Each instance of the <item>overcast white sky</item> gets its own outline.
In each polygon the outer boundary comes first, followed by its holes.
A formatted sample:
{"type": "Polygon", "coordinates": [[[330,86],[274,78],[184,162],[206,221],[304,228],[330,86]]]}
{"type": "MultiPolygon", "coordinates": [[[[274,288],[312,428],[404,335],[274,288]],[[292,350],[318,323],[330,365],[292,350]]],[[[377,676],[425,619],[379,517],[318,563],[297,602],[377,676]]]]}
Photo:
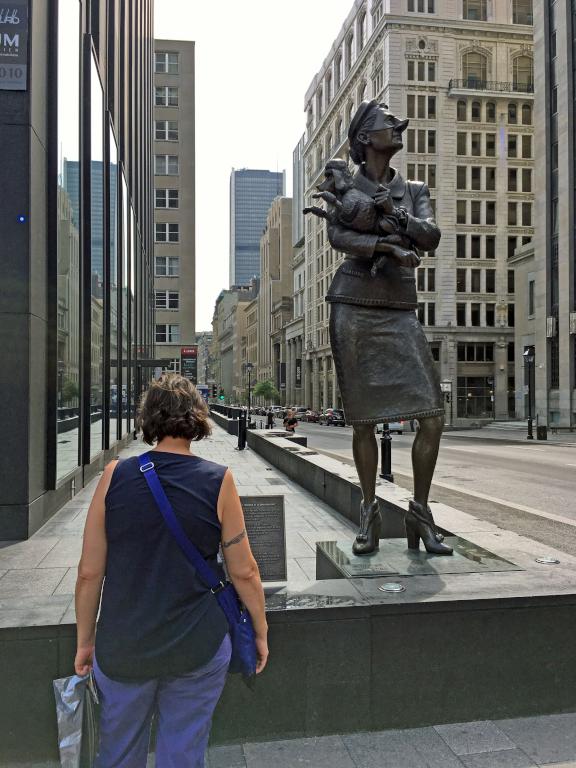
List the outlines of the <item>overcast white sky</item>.
{"type": "Polygon", "coordinates": [[[228,287],[229,222],[229,176],[232,168],[258,168],[287,171],[287,194],[291,195],[292,153],[305,128],[304,97],[309,84],[321,65],[353,4],[353,0],[224,0],[209,2],[194,0],[155,0],[155,37],[167,39],[190,39],[196,42],[196,154],[197,166],[196,189],[197,244],[196,331],[210,330],[214,302],[221,289],[228,287]]]}

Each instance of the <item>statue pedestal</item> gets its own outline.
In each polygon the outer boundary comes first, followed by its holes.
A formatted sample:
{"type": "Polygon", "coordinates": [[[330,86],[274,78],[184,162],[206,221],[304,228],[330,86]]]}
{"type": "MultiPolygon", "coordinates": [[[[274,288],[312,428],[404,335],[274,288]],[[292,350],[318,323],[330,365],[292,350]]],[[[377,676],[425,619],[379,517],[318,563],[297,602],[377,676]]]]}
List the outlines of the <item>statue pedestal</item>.
{"type": "Polygon", "coordinates": [[[445,574],[474,573],[521,570],[522,568],[492,552],[459,536],[448,536],[444,541],[454,548],[454,554],[450,556],[429,555],[422,549],[417,552],[408,550],[405,539],[381,539],[379,550],[370,555],[356,556],[352,551],[352,541],[332,541],[316,542],[316,576],[317,580],[348,578],[366,578],[437,575],[445,574]]]}

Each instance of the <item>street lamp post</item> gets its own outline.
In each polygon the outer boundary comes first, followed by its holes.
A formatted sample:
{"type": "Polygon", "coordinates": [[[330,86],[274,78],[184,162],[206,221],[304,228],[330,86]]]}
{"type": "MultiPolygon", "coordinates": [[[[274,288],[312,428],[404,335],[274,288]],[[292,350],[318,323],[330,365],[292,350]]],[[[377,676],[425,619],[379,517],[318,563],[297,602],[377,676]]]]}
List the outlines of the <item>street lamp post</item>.
{"type": "Polygon", "coordinates": [[[527,439],[532,440],[534,439],[533,432],[532,409],[532,376],[533,366],[535,358],[534,347],[528,347],[523,354],[528,372],[528,425],[527,439]]]}
{"type": "Polygon", "coordinates": [[[246,362],[246,370],[248,374],[248,428],[251,424],[251,375],[253,368],[253,364],[250,362],[246,362]]]}
{"type": "Polygon", "coordinates": [[[444,379],[441,383],[441,389],[444,394],[445,402],[450,405],[449,414],[449,425],[452,426],[453,418],[453,412],[452,389],[452,380],[448,379],[444,379]]]}
{"type": "Polygon", "coordinates": [[[380,441],[381,443],[381,468],[380,477],[383,479],[393,483],[394,479],[392,472],[391,465],[392,438],[388,423],[384,423],[382,436],[380,441]]]}

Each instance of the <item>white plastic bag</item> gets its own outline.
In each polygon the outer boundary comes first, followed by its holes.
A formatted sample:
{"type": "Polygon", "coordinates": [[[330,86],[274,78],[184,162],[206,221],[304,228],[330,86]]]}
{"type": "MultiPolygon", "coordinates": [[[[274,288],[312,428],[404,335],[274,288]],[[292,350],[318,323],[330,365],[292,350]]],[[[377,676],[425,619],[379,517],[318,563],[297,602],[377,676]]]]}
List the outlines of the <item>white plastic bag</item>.
{"type": "Polygon", "coordinates": [[[99,699],[92,673],[83,677],[75,675],[53,681],[56,707],[61,768],[92,768],[98,745],[98,721],[99,699]]]}

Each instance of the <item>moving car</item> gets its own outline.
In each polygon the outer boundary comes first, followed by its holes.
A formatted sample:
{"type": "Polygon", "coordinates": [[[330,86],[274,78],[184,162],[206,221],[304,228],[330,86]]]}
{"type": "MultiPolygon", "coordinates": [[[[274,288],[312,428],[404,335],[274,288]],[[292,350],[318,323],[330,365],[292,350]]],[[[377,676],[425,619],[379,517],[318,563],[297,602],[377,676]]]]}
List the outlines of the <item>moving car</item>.
{"type": "MultiPolygon", "coordinates": [[[[394,433],[402,435],[406,426],[409,432],[410,428],[409,422],[401,421],[396,422],[389,422],[388,426],[390,433],[394,433]]],[[[378,424],[376,427],[376,432],[379,433],[383,432],[383,424],[378,424]]]]}
{"type": "Polygon", "coordinates": [[[328,426],[339,426],[343,427],[346,426],[344,411],[340,409],[333,409],[329,408],[322,412],[319,418],[319,424],[324,424],[328,426]]]}

